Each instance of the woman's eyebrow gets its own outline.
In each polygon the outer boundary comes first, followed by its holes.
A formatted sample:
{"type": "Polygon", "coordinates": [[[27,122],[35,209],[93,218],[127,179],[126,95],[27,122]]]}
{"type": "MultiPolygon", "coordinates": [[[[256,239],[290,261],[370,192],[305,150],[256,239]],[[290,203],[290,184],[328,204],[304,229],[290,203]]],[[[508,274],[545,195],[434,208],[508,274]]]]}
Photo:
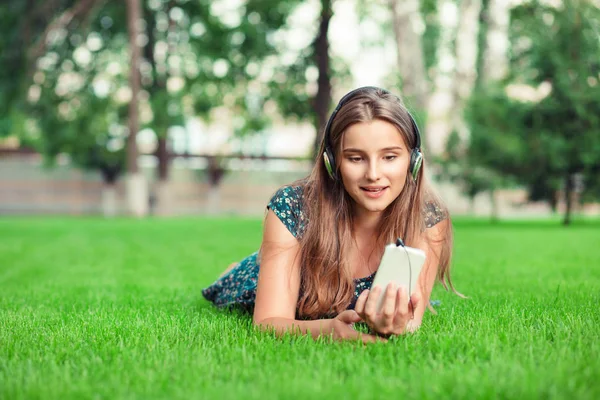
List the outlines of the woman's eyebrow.
{"type": "Polygon", "coordinates": [[[380,150],[383,151],[387,151],[396,150],[400,150],[403,148],[399,146],[389,146],[391,147],[387,147],[380,150]]]}
{"type": "MultiPolygon", "coordinates": [[[[402,150],[402,147],[398,146],[389,146],[391,147],[386,147],[379,150],[380,151],[387,151],[398,150],[402,150]]],[[[363,152],[365,151],[360,149],[354,148],[347,148],[342,150],[345,152],[363,152]]]]}

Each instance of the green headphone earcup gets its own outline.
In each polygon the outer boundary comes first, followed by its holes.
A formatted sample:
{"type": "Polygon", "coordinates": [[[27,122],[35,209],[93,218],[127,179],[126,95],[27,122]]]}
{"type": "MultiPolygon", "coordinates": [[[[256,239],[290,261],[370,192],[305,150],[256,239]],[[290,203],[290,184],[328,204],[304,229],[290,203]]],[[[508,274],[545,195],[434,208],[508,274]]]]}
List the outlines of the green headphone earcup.
{"type": "Polygon", "coordinates": [[[420,169],[422,165],[423,159],[422,153],[417,149],[413,149],[411,153],[410,168],[409,168],[414,182],[416,182],[418,175],[420,169]]]}
{"type": "Polygon", "coordinates": [[[336,180],[334,168],[332,161],[334,161],[332,156],[330,154],[329,155],[327,149],[323,154],[323,158],[325,166],[326,169],[331,179],[336,180]]]}

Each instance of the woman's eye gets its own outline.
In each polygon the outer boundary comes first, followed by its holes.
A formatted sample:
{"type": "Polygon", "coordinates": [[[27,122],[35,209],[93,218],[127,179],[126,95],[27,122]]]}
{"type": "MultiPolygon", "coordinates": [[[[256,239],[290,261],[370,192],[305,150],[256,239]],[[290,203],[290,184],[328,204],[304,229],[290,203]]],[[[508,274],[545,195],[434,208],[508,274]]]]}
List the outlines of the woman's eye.
{"type": "Polygon", "coordinates": [[[397,158],[397,156],[395,155],[388,155],[384,157],[385,160],[390,161],[391,161],[397,158]]]}
{"type": "Polygon", "coordinates": [[[359,162],[363,159],[360,157],[349,157],[348,160],[352,162],[359,162]]]}

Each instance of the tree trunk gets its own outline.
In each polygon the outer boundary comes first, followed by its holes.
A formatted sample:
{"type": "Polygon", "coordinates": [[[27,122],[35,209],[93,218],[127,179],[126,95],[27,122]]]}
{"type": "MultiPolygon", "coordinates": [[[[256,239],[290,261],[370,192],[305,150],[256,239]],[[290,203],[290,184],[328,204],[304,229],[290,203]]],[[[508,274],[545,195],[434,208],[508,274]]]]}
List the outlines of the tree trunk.
{"type": "Polygon", "coordinates": [[[570,225],[571,221],[572,205],[573,181],[573,177],[572,174],[568,173],[565,179],[565,201],[566,207],[565,216],[563,222],[564,225],[570,225]]]}
{"type": "Polygon", "coordinates": [[[127,139],[127,173],[134,174],[138,172],[137,158],[138,154],[136,142],[136,138],[139,127],[139,114],[138,99],[141,86],[139,64],[140,66],[140,47],[137,40],[140,35],[141,15],[140,0],[127,0],[127,19],[129,38],[130,62],[130,71],[129,82],[131,93],[131,100],[129,104],[128,114],[129,122],[128,120],[129,135],[127,139]]]}
{"type": "Polygon", "coordinates": [[[552,214],[556,214],[557,213],[558,203],[559,201],[558,194],[555,190],[551,195],[549,202],[551,208],[552,214]]]}
{"type": "Polygon", "coordinates": [[[104,182],[102,190],[102,208],[103,216],[107,218],[111,218],[117,216],[118,204],[118,198],[116,190],[115,182],[104,182]]]}
{"type": "Polygon", "coordinates": [[[469,198],[469,214],[472,216],[474,216],[476,212],[475,205],[475,195],[470,195],[469,198]]]}
{"type": "Polygon", "coordinates": [[[122,172],[122,168],[121,164],[104,164],[99,169],[103,180],[102,195],[102,211],[104,217],[113,217],[117,215],[118,211],[118,198],[116,188],[116,183],[122,172]]]}
{"type": "Polygon", "coordinates": [[[481,0],[462,0],[460,4],[460,23],[457,30],[456,41],[456,65],[454,94],[455,102],[455,106],[452,112],[452,127],[458,134],[462,142],[466,142],[470,136],[470,129],[464,117],[464,111],[468,100],[475,86],[477,65],[479,26],[479,20],[481,12],[481,0]]]}
{"type": "Polygon", "coordinates": [[[440,31],[440,36],[437,49],[437,63],[433,80],[434,90],[428,102],[428,118],[425,132],[426,146],[429,157],[441,156],[444,152],[447,140],[452,131],[451,114],[455,104],[454,76],[455,70],[455,56],[453,47],[458,20],[458,11],[454,2],[450,0],[440,0],[438,6],[438,15],[440,31]]]}
{"type": "Polygon", "coordinates": [[[210,184],[207,195],[206,212],[209,215],[217,215],[222,211],[220,206],[221,202],[220,189],[219,185],[214,185],[210,184]]]}
{"type": "MultiPolygon", "coordinates": [[[[160,124],[155,124],[154,128],[157,139],[157,148],[155,154],[158,162],[157,173],[157,181],[154,186],[151,194],[152,198],[150,203],[152,208],[151,212],[161,215],[167,215],[171,213],[172,209],[172,200],[168,182],[169,168],[169,158],[167,145],[168,127],[160,124]]],[[[158,63],[155,57],[154,49],[156,44],[154,14],[146,8],[146,14],[148,42],[144,48],[144,56],[150,64],[152,68],[152,81],[151,85],[148,89],[151,97],[156,96],[167,96],[166,85],[166,81],[168,77],[168,68],[163,65],[165,72],[160,74],[158,63]]],[[[169,33],[173,30],[175,25],[173,20],[170,16],[170,11],[175,5],[174,0],[170,0],[165,11],[169,18],[169,33]]],[[[154,106],[153,112],[155,116],[167,113],[167,109],[159,109],[154,106]]],[[[172,39],[169,42],[169,53],[174,53],[172,39]]],[[[168,120],[164,118],[159,119],[163,121],[168,120]]],[[[168,54],[163,57],[168,59],[168,54]]]]}
{"type": "Polygon", "coordinates": [[[495,222],[498,221],[498,215],[499,215],[497,202],[496,197],[496,190],[492,188],[489,192],[490,197],[491,211],[491,222],[495,222]]]}
{"type": "MultiPolygon", "coordinates": [[[[168,139],[168,126],[165,126],[165,131],[158,134],[158,147],[157,151],[158,159],[158,179],[166,185],[167,180],[168,182],[169,161],[167,145],[168,139]]],[[[175,0],[170,0],[167,6],[166,12],[169,18],[169,22],[167,38],[168,48],[166,56],[167,60],[170,54],[175,54],[176,52],[175,32],[176,26],[175,20],[171,16],[171,10],[175,7],[176,3],[175,0]]],[[[166,87],[166,81],[169,76],[169,69],[167,66],[165,75],[158,80],[158,75],[155,81],[158,90],[162,91],[168,95],[166,87]]],[[[168,110],[160,110],[160,112],[168,113],[168,110]]],[[[154,63],[153,65],[154,69],[156,66],[154,63]]]]}
{"type": "Polygon", "coordinates": [[[487,31],[483,56],[482,81],[486,83],[497,81],[503,79],[506,75],[508,71],[508,53],[509,43],[508,32],[510,21],[510,0],[489,0],[489,2],[486,14],[487,18],[487,31]]]}
{"type": "Polygon", "coordinates": [[[172,189],[168,177],[169,157],[167,147],[167,142],[166,131],[164,135],[160,135],[158,138],[157,156],[158,160],[158,182],[157,180],[154,194],[156,205],[156,213],[159,215],[171,215],[173,211],[173,198],[172,189]]]}
{"type": "Polygon", "coordinates": [[[167,142],[166,133],[159,136],[158,139],[157,155],[158,161],[158,180],[163,181],[168,181],[168,168],[169,158],[167,146],[167,142]]]}
{"type": "Polygon", "coordinates": [[[313,147],[313,159],[317,158],[320,146],[323,139],[324,129],[329,116],[329,110],[331,99],[330,64],[328,35],[329,25],[332,15],[331,0],[321,0],[322,7],[319,28],[314,44],[315,54],[315,58],[319,72],[318,81],[318,88],[314,103],[314,109],[316,117],[316,129],[317,133],[313,147]]]}
{"type": "Polygon", "coordinates": [[[131,100],[129,106],[128,119],[129,135],[127,139],[127,184],[126,188],[128,209],[131,214],[138,217],[145,216],[148,212],[148,186],[144,176],[139,171],[137,163],[138,154],[136,140],[139,124],[138,96],[141,84],[139,67],[141,50],[137,40],[140,34],[141,18],[141,8],[139,0],[127,0],[127,21],[129,37],[130,59],[130,78],[131,100]]]}
{"type": "Polygon", "coordinates": [[[23,44],[25,48],[31,47],[30,46],[32,35],[32,23],[37,15],[37,11],[35,7],[37,1],[33,0],[27,0],[26,5],[27,14],[24,16],[23,23],[21,27],[21,33],[20,37],[23,44]]]}
{"type": "MultiPolygon", "coordinates": [[[[481,83],[485,85],[502,80],[508,72],[508,47],[509,45],[508,32],[510,17],[510,0],[489,0],[486,12],[487,30],[483,52],[483,64],[481,72],[481,83]]],[[[497,219],[497,211],[494,210],[496,204],[492,204],[492,220],[497,219]]]]}
{"type": "MultiPolygon", "coordinates": [[[[164,74],[159,73],[157,66],[157,61],[155,58],[154,50],[156,43],[154,15],[146,9],[145,10],[147,25],[147,31],[148,41],[144,48],[144,56],[152,68],[152,83],[148,89],[151,98],[156,96],[160,96],[166,94],[166,83],[168,68],[165,68],[167,72],[164,74]]],[[[154,128],[157,139],[157,144],[156,155],[158,162],[157,174],[158,180],[166,180],[168,177],[168,165],[167,140],[166,141],[168,127],[164,126],[156,126],[155,123],[154,128]]],[[[155,116],[161,115],[167,113],[167,110],[154,107],[153,112],[155,116]]],[[[172,6],[172,0],[168,6],[166,12],[168,16],[172,6]]],[[[170,25],[173,20],[169,17],[170,25]]],[[[168,58],[168,53],[164,58],[168,58]]],[[[164,118],[159,119],[164,121],[164,118]]]]}
{"type": "Polygon", "coordinates": [[[412,108],[416,108],[420,111],[424,111],[427,105],[428,84],[426,76],[422,43],[422,33],[417,24],[424,24],[420,12],[418,0],[411,0],[404,2],[397,0],[390,0],[389,4],[391,11],[393,23],[393,28],[396,41],[397,51],[397,64],[402,84],[401,88],[403,97],[407,100],[407,105],[412,108]]]}

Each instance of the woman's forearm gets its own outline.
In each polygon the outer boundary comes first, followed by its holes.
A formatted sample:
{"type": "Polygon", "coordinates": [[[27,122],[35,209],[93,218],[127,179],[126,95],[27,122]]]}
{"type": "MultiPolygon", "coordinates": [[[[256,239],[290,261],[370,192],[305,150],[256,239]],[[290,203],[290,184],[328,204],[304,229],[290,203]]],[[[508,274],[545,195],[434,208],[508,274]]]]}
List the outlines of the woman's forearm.
{"type": "Polygon", "coordinates": [[[260,321],[255,321],[254,324],[264,330],[274,330],[277,336],[282,336],[286,333],[305,335],[309,334],[315,339],[321,336],[330,336],[333,332],[333,327],[331,323],[332,319],[306,320],[307,321],[275,317],[273,318],[266,318],[260,321]]]}

